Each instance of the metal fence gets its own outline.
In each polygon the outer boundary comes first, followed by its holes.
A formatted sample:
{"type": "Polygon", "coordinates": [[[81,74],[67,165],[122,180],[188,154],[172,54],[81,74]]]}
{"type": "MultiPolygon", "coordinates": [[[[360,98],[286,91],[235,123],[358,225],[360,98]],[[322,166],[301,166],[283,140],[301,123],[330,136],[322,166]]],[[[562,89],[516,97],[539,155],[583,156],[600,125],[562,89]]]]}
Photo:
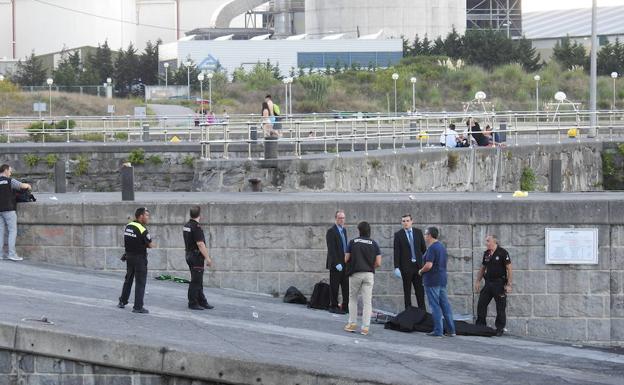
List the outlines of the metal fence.
{"type": "MultiPolygon", "coordinates": [[[[37,119],[30,117],[0,117],[0,142],[12,143],[19,142],[133,142],[152,141],[169,142],[175,137],[181,141],[201,144],[202,157],[209,159],[216,156],[229,158],[229,146],[246,147],[247,157],[252,158],[257,152],[256,145],[263,142],[263,129],[266,125],[258,115],[236,115],[206,119],[195,115],[182,116],[151,116],[143,117],[121,116],[68,116],[37,119]]],[[[440,137],[451,122],[457,125],[456,133],[471,134],[465,123],[468,114],[461,112],[424,113],[400,116],[389,116],[381,114],[370,114],[335,112],[327,114],[313,114],[282,116],[276,123],[280,125],[278,142],[281,147],[290,147],[289,153],[302,157],[304,147],[314,147],[305,152],[335,152],[338,157],[342,149],[367,151],[390,148],[394,151],[407,146],[418,146],[423,150],[428,147],[439,147],[440,137]]],[[[564,140],[581,140],[590,136],[592,140],[611,140],[624,137],[624,110],[598,112],[596,132],[590,129],[590,111],[551,113],[518,112],[488,113],[474,113],[470,116],[479,122],[483,131],[489,124],[495,142],[517,145],[523,143],[560,143],[564,140]]]]}

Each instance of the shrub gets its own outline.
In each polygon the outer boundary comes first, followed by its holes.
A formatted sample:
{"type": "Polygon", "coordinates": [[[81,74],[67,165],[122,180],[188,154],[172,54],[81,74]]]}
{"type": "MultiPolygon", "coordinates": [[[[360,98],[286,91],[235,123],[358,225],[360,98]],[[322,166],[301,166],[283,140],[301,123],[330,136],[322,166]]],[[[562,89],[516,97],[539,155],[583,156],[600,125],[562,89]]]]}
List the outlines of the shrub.
{"type": "Polygon", "coordinates": [[[191,155],[188,155],[184,157],[182,163],[187,166],[192,167],[193,167],[194,163],[195,157],[191,155]]]}
{"type": "Polygon", "coordinates": [[[449,152],[447,156],[447,164],[448,168],[452,173],[456,170],[459,163],[459,156],[457,153],[453,152],[449,152]]]}
{"type": "Polygon", "coordinates": [[[74,174],[77,176],[85,175],[88,171],[89,161],[86,155],[80,154],[82,155],[78,155],[75,159],[77,163],[74,170],[74,174]]]}
{"type": "Polygon", "coordinates": [[[136,148],[138,149],[133,149],[130,153],[127,160],[134,166],[137,165],[143,165],[145,162],[145,153],[144,149],[140,148],[136,148]]]}
{"type": "Polygon", "coordinates": [[[525,191],[534,191],[536,187],[536,177],[534,171],[530,168],[526,167],[522,171],[520,182],[520,190],[525,191]]]}
{"type": "Polygon", "coordinates": [[[148,158],[149,162],[155,165],[161,165],[163,162],[163,158],[158,155],[153,155],[148,158]]]}
{"type": "Polygon", "coordinates": [[[39,163],[40,159],[37,155],[31,154],[27,154],[26,156],[25,154],[24,160],[29,167],[29,168],[33,168],[34,167],[39,163]]]}
{"type": "Polygon", "coordinates": [[[48,154],[45,159],[48,168],[53,168],[58,160],[59,158],[57,154],[48,154]]]}

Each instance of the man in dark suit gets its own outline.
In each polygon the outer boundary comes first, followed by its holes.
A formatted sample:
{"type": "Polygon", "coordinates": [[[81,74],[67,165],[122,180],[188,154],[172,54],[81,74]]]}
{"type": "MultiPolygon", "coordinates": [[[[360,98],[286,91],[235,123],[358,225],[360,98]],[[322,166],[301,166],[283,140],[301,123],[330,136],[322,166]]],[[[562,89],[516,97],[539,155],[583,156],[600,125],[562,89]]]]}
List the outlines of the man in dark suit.
{"type": "Polygon", "coordinates": [[[411,297],[411,288],[414,287],[416,297],[419,308],[426,310],[422,277],[418,275],[418,270],[423,267],[423,255],[426,250],[426,246],[423,234],[421,230],[413,226],[413,221],[410,213],[402,216],[402,229],[394,234],[394,273],[397,278],[401,278],[403,283],[405,309],[412,306],[411,297]]]}
{"type": "Polygon", "coordinates": [[[327,250],[327,256],[326,267],[330,272],[330,306],[329,311],[333,313],[343,314],[348,310],[349,288],[348,276],[346,271],[345,254],[348,244],[347,232],[344,227],[345,223],[345,214],[343,210],[338,210],[335,215],[335,224],[327,230],[326,236],[327,250]],[[340,287],[342,290],[342,310],[338,306],[338,293],[340,287]]]}

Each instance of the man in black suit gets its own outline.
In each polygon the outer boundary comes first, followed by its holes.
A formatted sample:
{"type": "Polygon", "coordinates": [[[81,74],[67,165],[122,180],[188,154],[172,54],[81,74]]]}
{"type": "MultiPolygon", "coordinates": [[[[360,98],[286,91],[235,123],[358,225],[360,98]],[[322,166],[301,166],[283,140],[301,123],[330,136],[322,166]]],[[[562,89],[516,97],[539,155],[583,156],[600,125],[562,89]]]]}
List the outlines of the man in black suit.
{"type": "Polygon", "coordinates": [[[421,230],[412,226],[413,222],[411,214],[406,214],[402,216],[402,229],[394,234],[394,275],[402,279],[403,284],[405,308],[412,306],[411,299],[411,287],[414,287],[416,297],[419,308],[426,310],[422,277],[418,275],[418,270],[423,267],[423,255],[426,250],[426,246],[423,234],[421,230]]]}
{"type": "Polygon", "coordinates": [[[349,288],[348,276],[346,272],[345,253],[348,243],[347,233],[344,227],[345,223],[345,214],[343,210],[338,210],[335,215],[335,224],[327,230],[326,236],[327,250],[327,256],[326,267],[330,272],[330,306],[329,311],[333,313],[343,314],[348,310],[349,288]],[[338,306],[338,296],[339,286],[342,290],[342,310],[338,306]]]}

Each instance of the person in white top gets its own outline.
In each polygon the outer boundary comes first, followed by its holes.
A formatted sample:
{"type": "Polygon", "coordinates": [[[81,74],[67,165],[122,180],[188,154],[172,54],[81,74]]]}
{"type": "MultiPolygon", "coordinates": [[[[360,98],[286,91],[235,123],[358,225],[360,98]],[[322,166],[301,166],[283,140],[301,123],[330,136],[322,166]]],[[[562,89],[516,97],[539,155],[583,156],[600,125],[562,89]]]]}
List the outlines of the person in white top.
{"type": "Polygon", "coordinates": [[[458,136],[455,130],[455,125],[451,123],[448,128],[444,130],[440,137],[440,142],[441,146],[447,147],[449,148],[453,148],[457,147],[457,136],[458,136]]]}

